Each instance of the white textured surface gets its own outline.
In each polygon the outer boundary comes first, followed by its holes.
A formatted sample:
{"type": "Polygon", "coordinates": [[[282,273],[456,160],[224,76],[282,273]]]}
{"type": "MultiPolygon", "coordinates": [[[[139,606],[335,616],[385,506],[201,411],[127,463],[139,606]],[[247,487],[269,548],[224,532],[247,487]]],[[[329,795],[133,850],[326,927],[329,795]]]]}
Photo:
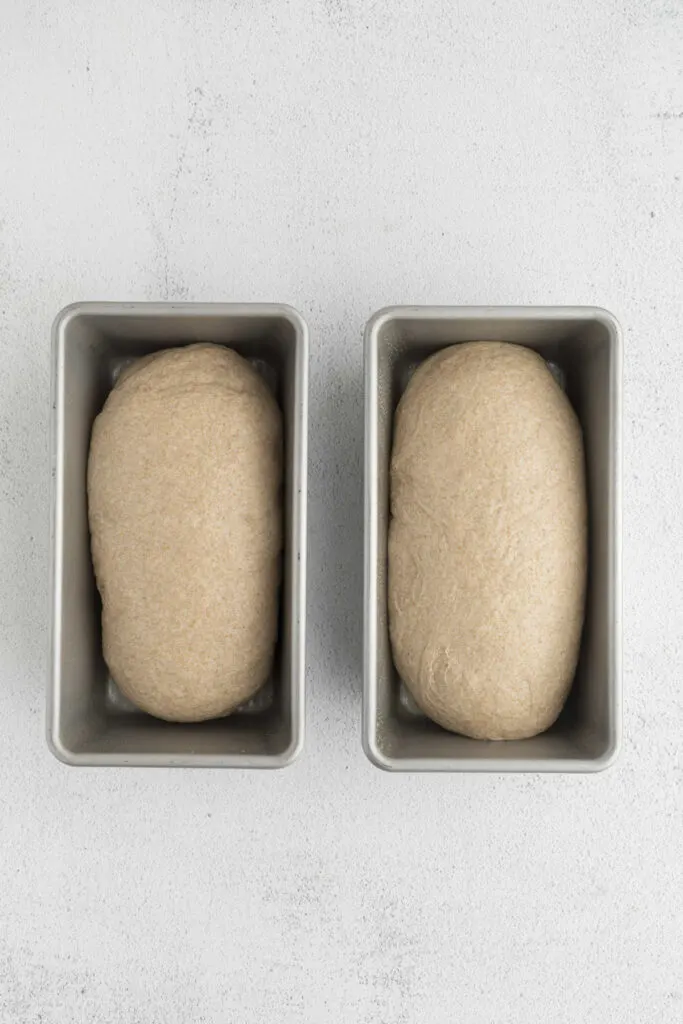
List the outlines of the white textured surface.
{"type": "Polygon", "coordinates": [[[387,0],[156,0],[148,3],[4,0],[0,53],[0,1021],[153,1024],[299,1022],[521,1024],[679,1024],[683,1017],[683,596],[681,325],[683,310],[683,6],[679,0],[412,0],[398,5],[387,0]],[[361,639],[361,327],[372,310],[396,301],[464,303],[598,303],[612,309],[625,324],[625,750],[616,769],[597,777],[387,777],[366,763],[359,742],[361,639]],[[309,723],[306,752],[293,768],[276,774],[66,769],[49,756],[43,738],[47,597],[49,325],[61,305],[78,298],[268,299],[290,301],[308,317],[312,331],[310,492],[309,723]]]}

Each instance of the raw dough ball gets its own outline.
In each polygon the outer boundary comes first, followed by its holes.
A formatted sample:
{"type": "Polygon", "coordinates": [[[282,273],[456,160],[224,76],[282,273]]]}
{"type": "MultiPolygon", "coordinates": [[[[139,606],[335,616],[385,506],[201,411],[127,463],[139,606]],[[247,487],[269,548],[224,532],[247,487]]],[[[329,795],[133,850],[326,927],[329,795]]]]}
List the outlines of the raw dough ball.
{"type": "Polygon", "coordinates": [[[582,432],[572,407],[541,357],[532,350],[508,343],[474,342],[448,347],[419,366],[397,408],[391,468],[391,521],[389,535],[389,617],[394,660],[399,673],[424,713],[448,729],[482,740],[527,738],[546,730],[559,715],[572,683],[580,647],[587,562],[587,520],[582,432]]]}
{"type": "Polygon", "coordinates": [[[203,344],[167,350],[139,360],[121,375],[93,426],[88,470],[88,491],[93,563],[103,605],[102,622],[104,657],[119,688],[142,710],[171,721],[197,721],[228,714],[257,691],[269,675],[276,637],[281,534],[281,414],[261,375],[236,353],[219,345],[203,344]]]}

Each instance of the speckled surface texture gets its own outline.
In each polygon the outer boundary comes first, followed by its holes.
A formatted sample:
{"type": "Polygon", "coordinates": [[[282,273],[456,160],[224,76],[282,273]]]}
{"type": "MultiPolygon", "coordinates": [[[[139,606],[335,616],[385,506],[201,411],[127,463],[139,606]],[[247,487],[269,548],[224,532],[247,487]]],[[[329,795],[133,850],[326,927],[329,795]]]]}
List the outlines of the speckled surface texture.
{"type": "Polygon", "coordinates": [[[255,368],[228,347],[204,344],[163,351],[138,361],[120,375],[92,429],[88,469],[88,499],[92,560],[102,600],[102,652],[113,678],[124,695],[148,713],[173,721],[202,721],[228,714],[253,696],[267,681],[274,658],[282,552],[282,416],[274,397],[255,368]]]}
{"type": "Polygon", "coordinates": [[[560,714],[576,672],[584,618],[587,559],[587,515],[584,444],[579,420],[542,356],[526,347],[499,342],[476,341],[446,348],[425,360],[410,379],[396,410],[391,457],[390,518],[387,552],[388,591],[387,602],[394,664],[399,676],[423,712],[444,728],[475,739],[528,739],[548,730],[560,714]]]}
{"type": "Polygon", "coordinates": [[[0,46],[0,773],[0,1021],[49,1024],[265,1024],[413,1024],[679,1024],[683,1017],[683,597],[681,337],[683,192],[683,8],[677,0],[524,0],[273,2],[162,0],[142,5],[5,1],[0,46]],[[598,777],[388,776],[369,766],[360,748],[362,449],[361,329],[371,310],[398,301],[461,303],[588,303],[609,307],[625,324],[624,565],[625,748],[616,768],[598,777]],[[311,324],[308,738],[301,761],[278,774],[65,768],[49,756],[43,737],[47,604],[49,326],[62,304],[86,298],[283,300],[300,308],[311,324]]]}

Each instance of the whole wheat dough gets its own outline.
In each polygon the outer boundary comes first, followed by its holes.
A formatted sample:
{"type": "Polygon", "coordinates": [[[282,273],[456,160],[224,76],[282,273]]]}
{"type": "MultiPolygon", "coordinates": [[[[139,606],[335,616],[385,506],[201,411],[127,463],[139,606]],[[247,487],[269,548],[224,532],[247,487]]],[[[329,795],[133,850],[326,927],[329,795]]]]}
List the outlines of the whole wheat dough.
{"type": "Polygon", "coordinates": [[[528,738],[547,729],[556,720],[570,689],[578,657],[583,619],[587,553],[587,521],[584,460],[580,425],[570,403],[539,355],[524,347],[498,342],[473,342],[447,348],[423,363],[412,378],[397,408],[391,468],[391,519],[389,535],[389,613],[391,640],[396,667],[423,712],[446,728],[479,739],[528,738]]]}
{"type": "Polygon", "coordinates": [[[93,426],[88,469],[88,491],[93,563],[103,605],[102,622],[104,657],[118,686],[140,709],[170,721],[195,721],[226,715],[257,691],[269,674],[276,637],[281,529],[281,414],[261,376],[236,352],[218,345],[202,344],[164,351],[139,360],[121,375],[93,426]]]}

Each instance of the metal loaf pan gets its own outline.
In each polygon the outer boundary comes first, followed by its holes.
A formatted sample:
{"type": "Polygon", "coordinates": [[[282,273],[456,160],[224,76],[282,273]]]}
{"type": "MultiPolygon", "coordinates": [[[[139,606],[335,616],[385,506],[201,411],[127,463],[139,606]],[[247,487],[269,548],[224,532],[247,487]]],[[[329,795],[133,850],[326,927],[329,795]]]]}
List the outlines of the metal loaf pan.
{"type": "Polygon", "coordinates": [[[368,757],[381,769],[411,771],[526,771],[593,772],[607,767],[617,756],[621,735],[620,409],[621,395],[621,341],[619,325],[611,314],[601,309],[578,307],[397,307],[377,312],[366,326],[365,345],[365,608],[363,742],[368,757]],[[420,713],[397,674],[392,661],[387,618],[387,536],[389,516],[389,472],[393,417],[398,401],[416,364],[440,349],[456,343],[476,340],[501,340],[529,346],[541,354],[561,380],[581,422],[585,445],[589,502],[590,560],[586,615],[580,659],[570,697],[558,721],[547,733],[524,741],[490,742],[473,740],[442,729],[420,713]]]}
{"type": "Polygon", "coordinates": [[[307,326],[297,311],[278,305],[110,303],[86,303],[69,306],[59,314],[53,327],[51,585],[52,612],[50,666],[47,708],[47,740],[52,751],[60,760],[73,765],[112,765],[279,768],[291,762],[302,749],[304,725],[304,672],[307,432],[307,326]],[[123,698],[109,674],[102,655],[99,600],[91,563],[87,510],[86,470],[91,428],[122,365],[153,351],[199,341],[210,341],[228,345],[253,362],[273,388],[283,412],[285,449],[284,510],[285,541],[279,637],[272,677],[252,701],[227,718],[196,724],[169,724],[142,713],[123,698]]]}

